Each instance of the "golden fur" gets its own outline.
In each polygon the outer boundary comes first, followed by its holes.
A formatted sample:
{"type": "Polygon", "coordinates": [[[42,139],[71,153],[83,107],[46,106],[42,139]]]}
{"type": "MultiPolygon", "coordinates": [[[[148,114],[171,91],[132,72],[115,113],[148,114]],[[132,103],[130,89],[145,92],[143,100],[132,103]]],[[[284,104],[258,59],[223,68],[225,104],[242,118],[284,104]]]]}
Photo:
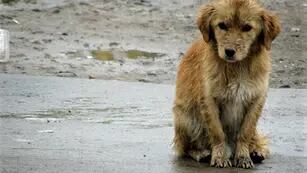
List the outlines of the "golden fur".
{"type": "Polygon", "coordinates": [[[173,109],[175,128],[174,147],[178,155],[182,156],[187,155],[198,161],[211,155],[210,165],[217,167],[229,167],[233,165],[243,168],[250,168],[254,166],[253,161],[258,162],[268,157],[269,152],[267,145],[266,138],[258,133],[256,128],[266,97],[271,66],[269,52],[271,47],[271,43],[280,31],[280,24],[278,18],[272,13],[266,10],[255,0],[217,0],[200,8],[197,23],[202,34],[202,38],[194,42],[181,61],[177,75],[176,88],[176,96],[173,109]],[[235,55],[230,57],[224,53],[227,48],[235,51],[235,55]]]}

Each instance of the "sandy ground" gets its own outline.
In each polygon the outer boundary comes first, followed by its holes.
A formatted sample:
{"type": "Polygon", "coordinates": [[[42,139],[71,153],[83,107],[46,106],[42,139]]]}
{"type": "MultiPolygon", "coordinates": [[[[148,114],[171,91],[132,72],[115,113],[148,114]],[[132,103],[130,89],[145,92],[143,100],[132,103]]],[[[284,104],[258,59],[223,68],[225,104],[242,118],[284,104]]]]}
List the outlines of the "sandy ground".
{"type": "Polygon", "coordinates": [[[307,110],[307,89],[270,89],[262,117],[259,122],[258,129],[270,139],[271,157],[262,164],[256,164],[256,168],[249,170],[232,168],[228,169],[218,169],[209,167],[207,163],[198,163],[190,159],[177,158],[172,150],[173,124],[171,109],[174,93],[174,85],[132,82],[79,79],[22,75],[0,74],[0,173],[53,173],[57,172],[66,173],[82,172],[87,173],[97,172],[102,173],[210,173],[303,173],[307,172],[307,141],[307,124],[304,120],[307,110]]]}
{"type": "MultiPolygon", "coordinates": [[[[0,73],[20,73],[24,74],[106,79],[160,83],[174,83],[178,63],[183,54],[190,44],[199,34],[195,25],[195,16],[197,8],[207,0],[180,0],[159,0],[155,1],[143,0],[80,0],[76,1],[60,0],[51,1],[45,0],[32,0],[31,3],[20,3],[9,5],[0,4],[0,27],[11,31],[11,58],[9,62],[0,64],[0,73]],[[97,60],[92,54],[92,50],[102,50],[113,56],[111,60],[97,60]],[[127,58],[129,50],[145,51],[154,54],[146,58],[135,57],[127,58]]],[[[282,21],[283,33],[274,41],[272,54],[273,68],[270,86],[276,88],[307,88],[307,41],[306,37],[307,23],[307,0],[268,0],[263,3],[267,8],[277,11],[282,21]]]]}

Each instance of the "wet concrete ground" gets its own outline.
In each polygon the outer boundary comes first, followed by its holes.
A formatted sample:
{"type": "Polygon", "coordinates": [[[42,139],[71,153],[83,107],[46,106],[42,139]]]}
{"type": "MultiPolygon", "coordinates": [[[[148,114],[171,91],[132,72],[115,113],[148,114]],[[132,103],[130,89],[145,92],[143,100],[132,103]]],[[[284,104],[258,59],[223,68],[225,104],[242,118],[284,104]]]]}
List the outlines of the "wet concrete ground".
{"type": "Polygon", "coordinates": [[[307,90],[285,89],[274,89],[270,90],[264,112],[258,128],[270,137],[272,156],[262,164],[257,165],[254,170],[235,169],[221,169],[211,168],[205,163],[197,163],[189,159],[177,159],[171,149],[171,142],[173,134],[171,109],[174,91],[174,86],[169,85],[81,79],[60,78],[52,77],[34,77],[22,75],[14,75],[0,74],[0,172],[20,172],[24,173],[31,172],[63,172],[68,173],[73,172],[134,173],[189,173],[200,172],[204,173],[223,172],[269,172],[284,173],[295,172],[307,172],[306,164],[307,160],[307,122],[306,118],[307,108],[307,90]]]}

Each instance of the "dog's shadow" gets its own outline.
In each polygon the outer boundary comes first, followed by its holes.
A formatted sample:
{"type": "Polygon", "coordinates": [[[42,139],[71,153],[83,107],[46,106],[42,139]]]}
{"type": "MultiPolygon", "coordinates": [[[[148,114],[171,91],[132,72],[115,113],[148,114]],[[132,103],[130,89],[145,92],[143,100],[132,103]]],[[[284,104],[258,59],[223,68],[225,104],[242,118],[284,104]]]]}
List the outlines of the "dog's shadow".
{"type": "Polygon", "coordinates": [[[217,173],[239,173],[237,172],[250,173],[257,172],[257,165],[259,164],[255,164],[255,168],[249,169],[244,169],[232,167],[233,168],[218,168],[210,167],[210,165],[209,163],[211,158],[210,156],[208,157],[203,159],[199,162],[196,161],[189,157],[174,157],[173,160],[172,169],[171,173],[217,173]]]}

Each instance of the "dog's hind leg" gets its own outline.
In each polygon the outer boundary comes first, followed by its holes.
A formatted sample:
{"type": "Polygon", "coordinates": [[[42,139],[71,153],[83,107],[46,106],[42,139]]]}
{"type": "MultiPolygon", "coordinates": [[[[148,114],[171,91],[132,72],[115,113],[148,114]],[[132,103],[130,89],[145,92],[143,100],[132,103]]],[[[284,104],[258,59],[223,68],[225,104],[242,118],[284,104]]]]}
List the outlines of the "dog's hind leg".
{"type": "Polygon", "coordinates": [[[211,153],[209,149],[206,149],[202,147],[196,147],[195,144],[191,144],[196,142],[191,142],[191,139],[183,129],[177,126],[176,128],[175,126],[175,136],[173,141],[174,145],[174,148],[178,156],[182,157],[183,156],[188,156],[199,162],[201,161],[208,162],[210,161],[211,155],[210,156],[211,153]],[[201,148],[203,149],[198,149],[201,148]]]}
{"type": "Polygon", "coordinates": [[[203,161],[210,160],[210,152],[209,148],[207,144],[207,137],[205,131],[203,127],[195,115],[200,113],[196,107],[186,107],[178,105],[175,105],[173,109],[174,116],[175,122],[175,136],[173,141],[175,150],[178,156],[188,156],[199,162],[199,161],[203,161]]]}
{"type": "Polygon", "coordinates": [[[202,150],[192,150],[188,151],[189,156],[195,160],[199,162],[201,161],[208,162],[209,164],[211,157],[210,153],[211,154],[210,150],[204,149],[202,150]]]}
{"type": "Polygon", "coordinates": [[[188,134],[184,119],[186,118],[187,109],[186,111],[183,106],[177,105],[176,104],[173,108],[174,120],[174,132],[173,147],[175,151],[178,156],[183,156],[187,154],[186,151],[187,151],[189,147],[189,143],[190,139],[188,134]]]}

